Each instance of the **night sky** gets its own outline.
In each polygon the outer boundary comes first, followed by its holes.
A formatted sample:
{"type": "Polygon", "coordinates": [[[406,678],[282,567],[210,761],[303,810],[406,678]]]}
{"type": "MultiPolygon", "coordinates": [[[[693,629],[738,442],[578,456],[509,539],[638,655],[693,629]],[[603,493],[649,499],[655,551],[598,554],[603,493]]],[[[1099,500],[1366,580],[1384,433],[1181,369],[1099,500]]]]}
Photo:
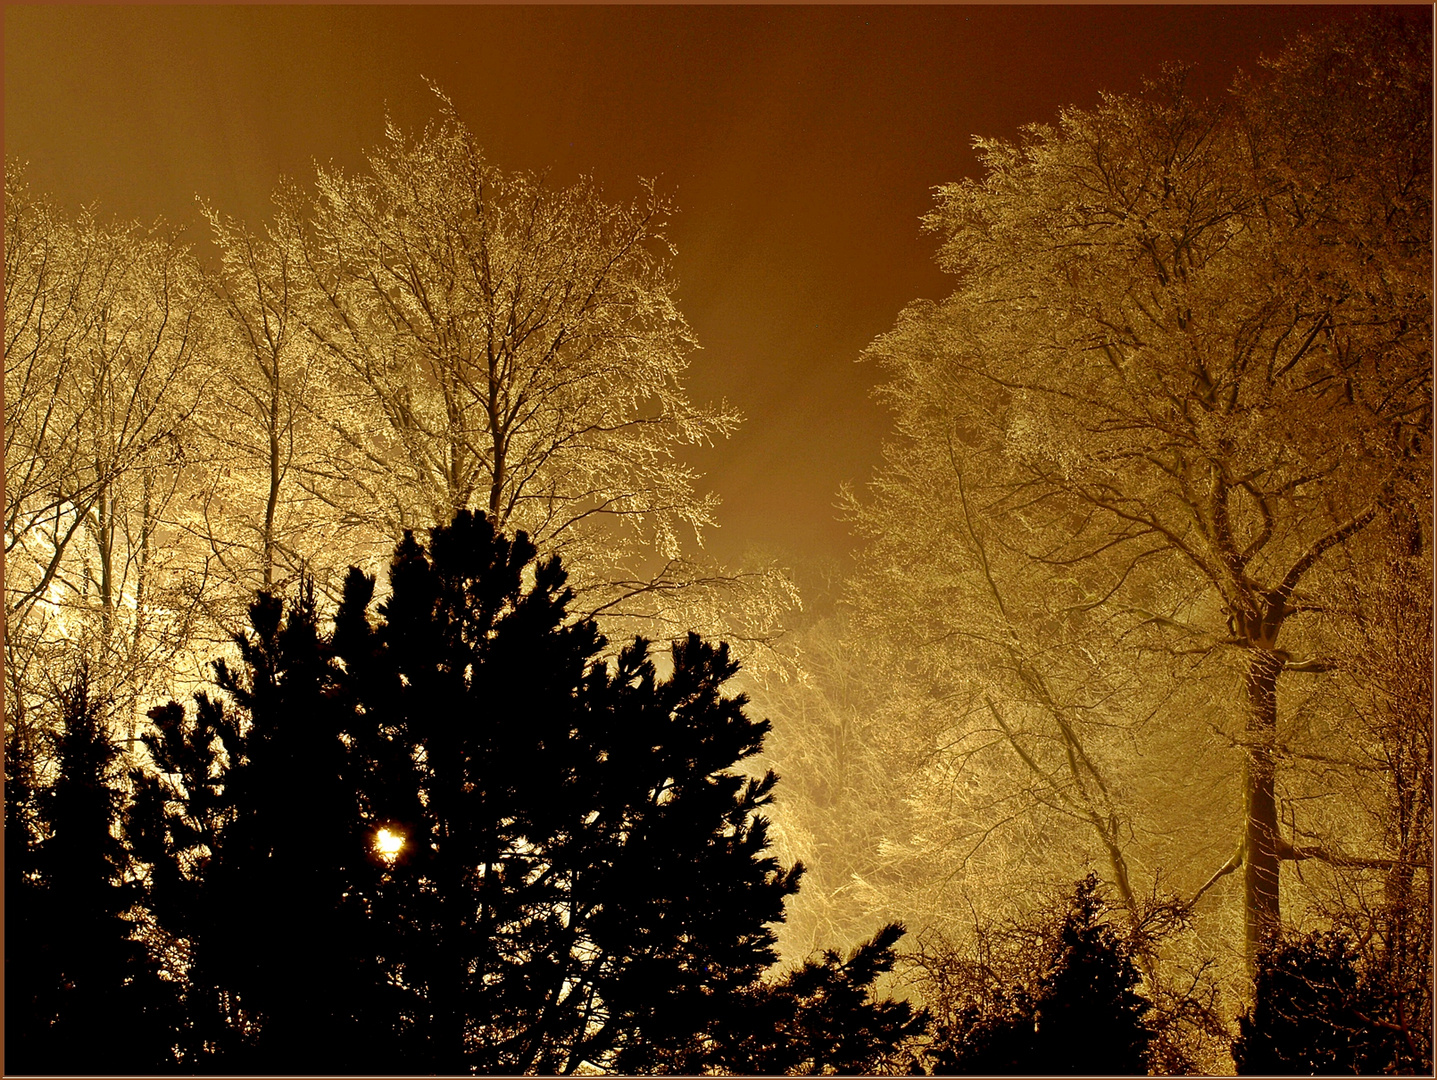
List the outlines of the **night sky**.
{"type": "Polygon", "coordinates": [[[114,7],[5,7],[5,153],[28,162],[30,182],[71,209],[94,202],[102,215],[182,223],[206,243],[194,197],[257,226],[268,213],[269,193],[282,174],[308,183],[314,159],[354,169],[381,138],[386,108],[405,128],[418,128],[438,111],[424,76],[448,93],[495,165],[549,172],[557,184],[588,171],[615,200],[635,194],[637,176],[655,176],[682,208],[671,229],[682,307],[704,348],[693,356],[687,384],[695,401],[726,398],[748,417],[736,438],[691,457],[724,501],[708,547],[728,561],[752,548],[781,557],[842,556],[854,545],[833,509],[840,483],[864,483],[877,461],[889,418],[868,395],[880,372],[855,360],[908,301],[949,291],[918,224],[936,185],[976,174],[972,135],[1011,137],[1023,123],[1054,120],[1063,105],[1092,106],[1101,91],[1132,92],[1167,62],[1197,63],[1192,85],[1211,95],[1294,32],[1346,13],[1341,7],[114,7]]]}

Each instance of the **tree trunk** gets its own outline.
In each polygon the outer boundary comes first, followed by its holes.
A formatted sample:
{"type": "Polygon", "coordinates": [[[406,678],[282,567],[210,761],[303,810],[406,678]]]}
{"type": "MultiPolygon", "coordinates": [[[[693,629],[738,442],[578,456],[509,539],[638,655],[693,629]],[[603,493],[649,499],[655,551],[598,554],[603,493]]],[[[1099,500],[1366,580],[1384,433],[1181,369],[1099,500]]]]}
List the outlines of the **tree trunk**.
{"type": "Polygon", "coordinates": [[[97,686],[109,689],[112,669],[111,658],[115,617],[114,546],[115,532],[114,507],[115,501],[107,483],[102,488],[96,503],[96,541],[99,560],[100,637],[97,645],[95,675],[97,686]]]}
{"type": "Polygon", "coordinates": [[[1249,706],[1247,729],[1247,757],[1244,770],[1244,830],[1243,845],[1245,942],[1248,967],[1255,970],[1258,953],[1265,938],[1277,930],[1279,923],[1279,865],[1277,819],[1274,784],[1275,772],[1273,756],[1277,717],[1276,680],[1284,665],[1283,655],[1270,649],[1256,647],[1245,679],[1249,706]]]}
{"type": "Polygon", "coordinates": [[[497,358],[490,357],[487,407],[492,456],[489,501],[489,518],[497,525],[502,525],[508,515],[502,515],[504,486],[506,479],[506,440],[504,428],[504,418],[501,410],[499,396],[503,390],[497,358]]]}
{"type": "Polygon", "coordinates": [[[269,414],[267,418],[269,471],[268,485],[262,542],[263,589],[268,592],[272,589],[275,554],[275,520],[281,480],[280,467],[280,373],[278,349],[273,358],[273,370],[264,372],[269,382],[269,414]]]}

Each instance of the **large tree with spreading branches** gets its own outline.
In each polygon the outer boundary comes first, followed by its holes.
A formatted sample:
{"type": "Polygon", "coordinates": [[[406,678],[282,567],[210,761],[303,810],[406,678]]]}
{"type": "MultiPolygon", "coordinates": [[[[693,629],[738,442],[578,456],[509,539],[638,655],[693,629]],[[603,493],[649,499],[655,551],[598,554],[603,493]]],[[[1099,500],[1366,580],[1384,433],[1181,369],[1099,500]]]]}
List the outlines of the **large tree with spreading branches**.
{"type": "MultiPolygon", "coordinates": [[[[1367,814],[1376,801],[1410,824],[1413,763],[1394,759],[1392,722],[1412,724],[1419,710],[1356,705],[1342,674],[1369,662],[1352,641],[1384,618],[1381,596],[1405,594],[1405,577],[1430,575],[1431,271],[1430,38],[1376,12],[1298,42],[1218,104],[1194,101],[1174,70],[1136,97],[1116,96],[1025,131],[1018,143],[978,140],[985,176],[942,188],[926,224],[941,237],[940,263],[957,278],[948,300],[912,305],[868,353],[889,375],[881,394],[895,411],[899,432],[867,500],[854,501],[853,518],[871,543],[857,597],[870,627],[890,629],[926,676],[909,689],[928,724],[953,839],[964,858],[1003,837],[1033,852],[1090,848],[1137,919],[1142,870],[1165,866],[1192,902],[1237,870],[1248,965],[1279,926],[1282,865],[1325,866],[1410,897],[1412,842],[1367,814]]],[[[1423,633],[1424,610],[1406,605],[1407,633],[1423,633]]],[[[1430,830],[1418,860],[1429,881],[1430,830]]]]}

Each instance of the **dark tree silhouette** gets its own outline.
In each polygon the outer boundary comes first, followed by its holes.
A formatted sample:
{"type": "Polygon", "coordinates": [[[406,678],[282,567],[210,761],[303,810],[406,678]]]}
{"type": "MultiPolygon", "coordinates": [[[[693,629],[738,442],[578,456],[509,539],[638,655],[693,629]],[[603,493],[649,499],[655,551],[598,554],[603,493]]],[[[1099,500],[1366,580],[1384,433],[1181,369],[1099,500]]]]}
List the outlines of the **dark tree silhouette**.
{"type": "Polygon", "coordinates": [[[810,1042],[783,1052],[817,1069],[853,1069],[878,1060],[924,1023],[905,1004],[866,1000],[873,980],[890,965],[899,927],[889,927],[844,965],[833,955],[774,985],[759,978],[775,959],[773,929],[802,872],[767,855],[766,805],[777,778],[742,776],[733,766],[757,752],[768,728],[721,688],[737,669],[726,649],[691,636],[671,648],[671,673],[661,679],[641,638],[606,663],[598,658],[606,644],[592,620],[568,617],[566,575],[557,559],[539,562],[525,535],[506,539],[485,518],[462,513],[425,548],[408,533],[390,565],[391,594],[370,613],[376,582],[352,569],[330,635],[321,634],[311,594],[285,611],[268,595],[254,603],[240,671],[216,665],[233,707],[202,697],[192,719],[176,704],[153,712],[157,732],[146,741],[160,775],[137,778],[128,835],[149,866],[155,918],[185,950],[190,1026],[184,1036],[186,1064],[202,1071],[573,1072],[583,1064],[669,1072],[680,1062],[731,1063],[715,1049],[718,1035],[755,1041],[740,1025],[780,1023],[810,1042]],[[845,1025],[836,1042],[827,1022],[845,1025]]]}
{"type": "Polygon", "coordinates": [[[349,676],[340,681],[356,707],[351,724],[362,804],[356,819],[403,837],[406,845],[373,890],[385,923],[401,935],[388,970],[412,986],[427,1008],[415,1016],[415,1044],[435,1071],[568,1071],[644,1040],[644,1031],[694,1030],[703,1020],[706,999],[746,986],[775,959],[768,923],[781,920],[783,899],[797,888],[798,876],[764,855],[766,824],[755,812],[768,800],[776,777],[749,780],[725,770],[758,749],[768,725],[745,717],[742,698],[722,698],[719,687],[736,671],[723,646],[711,647],[694,636],[672,650],[673,675],[660,682],[641,639],[622,652],[613,668],[592,662],[604,643],[592,621],[565,622],[565,574],[556,559],[534,565],[534,547],[521,535],[513,541],[496,535],[485,519],[464,514],[433,538],[432,555],[407,536],[391,567],[392,592],[374,629],[362,618],[372,585],[352,574],[338,620],[335,650],[349,676]],[[524,570],[533,564],[534,584],[524,588],[524,570]]]}
{"type": "Polygon", "coordinates": [[[985,984],[958,1007],[933,1043],[932,1070],[935,1074],[1126,1075],[1147,1073],[1148,1046],[1154,1035],[1146,1019],[1152,1004],[1136,991],[1141,978],[1131,945],[1105,920],[1107,906],[1099,894],[1096,874],[1079,882],[1061,919],[1033,934],[1035,978],[1011,980],[988,968],[981,973],[985,984]]]}
{"type": "Polygon", "coordinates": [[[793,1075],[922,1073],[911,1042],[926,1030],[928,1012],[915,1012],[908,1002],[889,1000],[875,1003],[868,1000],[874,981],[895,965],[894,945],[904,932],[899,924],[890,924],[843,960],[831,949],[793,970],[778,982],[759,984],[728,1001],[698,1039],[688,1038],[667,1052],[620,1056],[616,1063],[621,1071],[643,1073],[793,1075]]]}
{"type": "Polygon", "coordinates": [[[365,913],[353,891],[355,866],[364,866],[369,844],[356,812],[326,643],[318,631],[313,592],[306,591],[283,619],[280,600],[264,595],[250,608],[252,634],[239,641],[244,674],[217,662],[217,681],[239,708],[230,710],[203,695],[192,723],[175,703],[151,712],[157,731],[143,738],[159,774],[135,774],[136,797],[127,822],[135,852],[152,865],[152,903],[161,923],[188,951],[191,1031],[186,1056],[242,1071],[277,1068],[319,1071],[373,1064],[356,998],[364,984],[365,913]]]}
{"type": "Polygon", "coordinates": [[[115,764],[119,753],[105,726],[105,702],[92,697],[89,673],[82,667],[61,695],[62,725],[54,745],[55,782],[41,787],[34,778],[34,755],[15,733],[6,743],[6,1073],[134,1073],[174,1067],[170,1035],[177,1005],[171,986],[161,980],[130,916],[142,895],[131,875],[128,854],[114,831],[123,797],[115,764]]]}
{"type": "Polygon", "coordinates": [[[1404,1028],[1389,1017],[1390,1005],[1380,985],[1363,977],[1354,945],[1339,932],[1320,932],[1274,941],[1262,952],[1255,982],[1255,1003],[1239,1020],[1239,1033],[1231,1049],[1239,1074],[1286,1074],[1305,1075],[1419,1073],[1420,1049],[1405,1045],[1404,1028]]]}

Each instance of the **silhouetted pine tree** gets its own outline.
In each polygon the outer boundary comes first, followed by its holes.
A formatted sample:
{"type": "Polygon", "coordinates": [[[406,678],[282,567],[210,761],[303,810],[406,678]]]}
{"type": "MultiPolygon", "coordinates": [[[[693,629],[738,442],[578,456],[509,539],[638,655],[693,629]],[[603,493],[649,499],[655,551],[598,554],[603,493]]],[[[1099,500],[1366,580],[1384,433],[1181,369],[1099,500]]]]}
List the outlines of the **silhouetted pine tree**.
{"type": "Polygon", "coordinates": [[[564,1071],[653,1037],[685,1036],[703,1025],[712,998],[744,988],[775,959],[768,923],[781,920],[783,899],[797,888],[799,869],[785,872],[766,855],[766,825],[755,812],[768,800],[775,778],[747,779],[726,770],[758,749],[767,725],[745,717],[742,698],[723,698],[719,688],[737,669],[725,650],[692,637],[672,650],[673,674],[660,681],[640,639],[622,652],[612,668],[593,662],[604,643],[592,621],[567,622],[565,575],[557,560],[537,564],[527,539],[497,536],[485,519],[464,515],[434,535],[431,553],[409,537],[398,549],[377,627],[363,619],[371,586],[352,574],[337,621],[335,644],[355,713],[350,730],[362,769],[360,816],[371,830],[386,828],[405,837],[405,847],[374,890],[376,909],[398,937],[386,967],[422,1000],[405,1041],[426,1054],[422,1068],[440,1071],[564,1071]]]}
{"type": "MultiPolygon", "coordinates": [[[[129,835],[152,869],[151,904],[158,920],[187,953],[187,1065],[203,1071],[570,1072],[585,1062],[641,1068],[702,1056],[721,1018],[733,1019],[768,992],[758,977],[775,959],[773,930],[802,873],[769,857],[763,808],[777,778],[740,776],[732,767],[758,750],[769,724],[745,716],[745,699],[721,694],[737,667],[726,650],[691,635],[671,649],[672,672],[661,679],[641,638],[606,665],[596,624],[566,616],[571,595],[558,559],[541,562],[523,533],[511,540],[467,512],[434,533],[428,549],[407,535],[390,566],[391,594],[369,616],[375,581],[351,570],[331,635],[320,635],[309,596],[287,611],[267,596],[253,605],[241,672],[217,665],[233,708],[202,698],[193,719],[175,705],[153,712],[158,732],[146,742],[161,774],[138,782],[129,835]],[[387,853],[376,842],[386,832],[403,846],[387,853]]],[[[847,966],[827,960],[776,997],[795,1034],[816,1039],[826,1017],[848,1025],[847,1041],[800,1053],[801,1060],[870,1061],[917,1025],[906,1005],[866,1003],[868,986],[891,960],[894,927],[847,966]]]]}
{"type": "Polygon", "coordinates": [[[55,741],[56,776],[49,785],[36,785],[32,758],[15,732],[7,742],[6,809],[6,1072],[73,1073],[138,1073],[173,1068],[172,1033],[177,1018],[174,987],[161,978],[130,917],[142,895],[115,829],[124,797],[114,768],[119,752],[107,736],[103,702],[92,697],[88,672],[82,668],[62,696],[62,726],[55,741]]]}
{"type": "Polygon", "coordinates": [[[34,774],[35,754],[16,726],[7,735],[5,750],[5,943],[6,1017],[9,1036],[5,1045],[4,1072],[32,1071],[37,1065],[35,1049],[42,1047],[55,1013],[57,981],[48,948],[46,886],[41,877],[38,854],[43,835],[34,774]]]}
{"type": "Polygon", "coordinates": [[[1362,978],[1352,944],[1339,932],[1317,932],[1302,937],[1274,940],[1260,956],[1253,1007],[1239,1018],[1239,1033],[1231,1049],[1239,1074],[1319,1075],[1374,1074],[1414,1071],[1400,1066],[1403,1058],[1399,1029],[1386,1018],[1387,1004],[1379,989],[1362,978]]]}
{"type": "Polygon", "coordinates": [[[153,920],[152,942],[162,956],[168,956],[183,997],[184,1017],[176,1033],[181,1063],[187,1067],[230,1059],[241,1042],[240,1025],[228,1023],[228,995],[222,995],[216,969],[224,967],[221,959],[210,955],[212,945],[222,948],[225,925],[222,897],[212,883],[218,881],[223,826],[230,816],[225,786],[226,746],[237,757],[242,742],[236,717],[202,694],[195,717],[189,722],[182,707],[173,703],[149,713],[156,730],[142,735],[154,768],[131,772],[133,797],[125,816],[125,838],[134,857],[147,867],[146,906],[153,920]]]}
{"type": "Polygon", "coordinates": [[[1152,1005],[1136,991],[1141,977],[1129,945],[1104,919],[1106,907],[1098,892],[1098,879],[1092,874],[1078,884],[1061,921],[1038,937],[1043,954],[1037,983],[995,987],[985,1000],[970,1002],[938,1038],[932,1055],[934,1074],[1130,1075],[1147,1073],[1147,1050],[1153,1034],[1144,1020],[1152,1005]]]}
{"type": "Polygon", "coordinates": [[[328,645],[318,632],[313,593],[307,590],[284,618],[280,600],[262,595],[250,609],[251,634],[238,639],[244,674],[217,662],[217,681],[238,708],[228,708],[202,695],[193,721],[174,703],[151,712],[157,731],[143,737],[157,771],[135,776],[136,797],[126,827],[136,854],[152,866],[150,905],[173,940],[185,942],[189,1020],[186,1059],[192,1065],[236,1071],[371,1071],[375,1061],[362,1021],[365,1011],[358,999],[374,981],[367,915],[353,890],[355,869],[362,873],[371,849],[359,819],[347,748],[341,738],[328,645]]]}

